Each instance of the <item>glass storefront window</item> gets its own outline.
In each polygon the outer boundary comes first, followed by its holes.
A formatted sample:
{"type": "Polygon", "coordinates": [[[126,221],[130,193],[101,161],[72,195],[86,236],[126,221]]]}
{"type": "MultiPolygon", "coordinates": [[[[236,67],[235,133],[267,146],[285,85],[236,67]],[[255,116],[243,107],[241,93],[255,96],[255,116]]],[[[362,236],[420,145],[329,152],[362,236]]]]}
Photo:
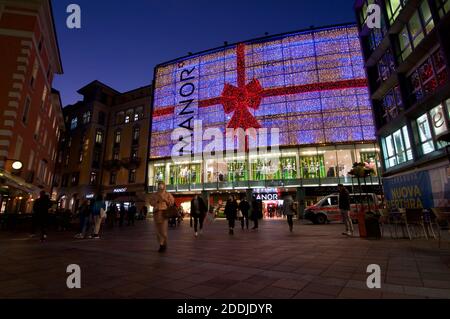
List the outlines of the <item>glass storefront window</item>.
{"type": "Polygon", "coordinates": [[[401,9],[402,9],[402,2],[406,2],[406,0],[386,0],[386,8],[390,24],[392,24],[395,20],[399,14],[401,9]]]}
{"type": "Polygon", "coordinates": [[[287,179],[296,179],[297,177],[297,159],[295,155],[295,153],[290,156],[287,152],[286,154],[282,154],[282,156],[280,160],[280,168],[278,172],[277,173],[277,178],[280,179],[286,180],[287,179]]]}
{"type": "Polygon", "coordinates": [[[427,114],[424,114],[416,120],[418,128],[421,147],[423,154],[427,154],[433,152],[435,148],[434,149],[434,145],[431,132],[427,114]]]}
{"type": "Polygon", "coordinates": [[[411,145],[406,125],[392,134],[382,138],[382,143],[384,160],[386,168],[390,168],[410,160],[412,160],[412,156],[411,145]]]}
{"type": "Polygon", "coordinates": [[[363,145],[359,146],[359,144],[356,149],[357,157],[357,162],[361,162],[364,163],[365,167],[370,168],[374,170],[373,176],[376,176],[378,174],[379,166],[379,157],[378,152],[379,150],[374,145],[371,147],[366,146],[368,145],[363,145]]]}
{"type": "Polygon", "coordinates": [[[322,178],[326,176],[324,155],[325,151],[310,150],[300,151],[300,177],[305,179],[309,179],[322,178]]]}
{"type": "Polygon", "coordinates": [[[348,173],[352,168],[353,165],[356,161],[355,151],[353,146],[347,147],[349,146],[342,146],[344,147],[339,147],[337,153],[337,162],[338,160],[337,172],[339,177],[345,177],[349,176],[348,173]]]}
{"type": "Polygon", "coordinates": [[[247,161],[244,159],[237,159],[232,161],[228,161],[227,165],[227,169],[228,181],[232,182],[241,181],[245,181],[249,180],[248,172],[248,168],[247,161]]]}
{"type": "Polygon", "coordinates": [[[252,174],[253,180],[258,181],[268,180],[275,179],[277,174],[278,174],[279,168],[277,164],[279,163],[279,159],[273,157],[263,156],[259,156],[250,159],[252,174]]]}
{"type": "Polygon", "coordinates": [[[334,147],[330,147],[325,149],[324,158],[325,169],[326,173],[326,177],[332,178],[333,177],[338,177],[339,172],[338,171],[338,165],[336,149],[334,147]]]}
{"type": "Polygon", "coordinates": [[[439,105],[430,110],[431,123],[433,128],[433,130],[436,136],[440,136],[448,131],[447,123],[446,123],[443,105],[439,105]]]}
{"type": "Polygon", "coordinates": [[[165,181],[165,168],[164,164],[155,164],[154,169],[155,184],[156,184],[161,181],[165,181]]]}
{"type": "Polygon", "coordinates": [[[218,181],[218,165],[217,160],[210,159],[205,161],[205,165],[204,172],[205,176],[204,177],[204,181],[208,183],[214,183],[218,181]]]}
{"type": "Polygon", "coordinates": [[[399,40],[401,55],[401,57],[403,61],[411,54],[412,50],[409,38],[409,35],[407,27],[405,26],[399,34],[398,36],[399,40]]]}

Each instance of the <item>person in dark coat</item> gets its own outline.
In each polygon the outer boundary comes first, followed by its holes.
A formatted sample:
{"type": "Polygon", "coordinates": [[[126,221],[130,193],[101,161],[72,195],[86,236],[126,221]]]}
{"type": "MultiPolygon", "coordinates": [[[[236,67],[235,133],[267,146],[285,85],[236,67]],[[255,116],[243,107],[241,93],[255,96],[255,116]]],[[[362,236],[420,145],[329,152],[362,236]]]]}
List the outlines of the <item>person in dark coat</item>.
{"type": "Polygon", "coordinates": [[[289,227],[290,232],[294,231],[293,230],[293,217],[295,214],[294,203],[293,199],[291,195],[287,193],[286,192],[283,196],[283,203],[282,212],[283,216],[286,216],[289,227]]]}
{"type": "Polygon", "coordinates": [[[135,214],[136,216],[137,211],[136,207],[134,203],[132,203],[128,210],[128,226],[133,225],[134,227],[135,218],[135,214]]]}
{"type": "Polygon", "coordinates": [[[225,210],[224,213],[228,221],[229,227],[229,234],[232,235],[234,234],[234,230],[235,222],[237,215],[238,205],[234,197],[235,196],[230,196],[225,206],[225,210]]]}
{"type": "Polygon", "coordinates": [[[51,202],[48,196],[45,192],[46,191],[41,191],[40,193],[40,197],[36,200],[33,206],[33,216],[37,226],[40,228],[41,234],[41,241],[44,241],[47,237],[47,230],[48,210],[49,210],[51,206],[51,202]]]}
{"type": "Polygon", "coordinates": [[[90,225],[91,213],[91,203],[87,200],[85,200],[79,208],[80,226],[80,233],[75,236],[77,238],[81,239],[86,238],[90,225]]]}
{"type": "Polygon", "coordinates": [[[350,198],[348,190],[342,185],[344,184],[338,184],[339,194],[339,208],[341,212],[342,218],[346,228],[346,231],[342,233],[343,235],[352,236],[353,236],[353,232],[354,230],[352,221],[350,217],[350,198]]]}
{"type": "Polygon", "coordinates": [[[261,217],[262,219],[262,201],[255,198],[253,198],[251,206],[251,219],[253,220],[254,224],[254,225],[252,229],[258,229],[258,221],[261,217]]]}
{"type": "Polygon", "coordinates": [[[198,225],[200,226],[199,228],[200,234],[201,232],[203,227],[203,223],[206,215],[207,209],[207,207],[202,197],[198,195],[195,195],[191,202],[191,209],[190,211],[191,219],[193,219],[193,223],[195,235],[196,238],[198,235],[198,225]]]}
{"type": "Polygon", "coordinates": [[[126,212],[125,207],[123,203],[120,204],[119,217],[119,226],[122,227],[123,225],[124,219],[126,212]]]}
{"type": "Polygon", "coordinates": [[[246,198],[244,196],[239,203],[239,208],[241,211],[243,216],[241,219],[241,225],[242,231],[244,228],[244,222],[246,226],[247,231],[249,228],[249,217],[250,205],[246,198]]]}

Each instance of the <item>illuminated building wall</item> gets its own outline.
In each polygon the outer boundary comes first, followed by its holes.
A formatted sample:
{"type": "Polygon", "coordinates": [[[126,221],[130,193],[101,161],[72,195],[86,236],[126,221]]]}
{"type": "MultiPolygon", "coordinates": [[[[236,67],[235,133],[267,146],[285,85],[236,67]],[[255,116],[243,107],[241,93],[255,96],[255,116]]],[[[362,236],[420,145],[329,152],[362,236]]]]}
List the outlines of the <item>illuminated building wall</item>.
{"type": "Polygon", "coordinates": [[[260,127],[267,128],[278,127],[280,131],[280,144],[286,146],[307,145],[325,143],[375,141],[374,130],[357,27],[352,25],[310,30],[255,40],[208,51],[159,65],[155,70],[154,95],[150,155],[151,159],[169,157],[173,145],[170,134],[178,127],[193,127],[193,119],[203,120],[203,128],[216,127],[223,131],[228,127],[237,128],[260,127]]]}

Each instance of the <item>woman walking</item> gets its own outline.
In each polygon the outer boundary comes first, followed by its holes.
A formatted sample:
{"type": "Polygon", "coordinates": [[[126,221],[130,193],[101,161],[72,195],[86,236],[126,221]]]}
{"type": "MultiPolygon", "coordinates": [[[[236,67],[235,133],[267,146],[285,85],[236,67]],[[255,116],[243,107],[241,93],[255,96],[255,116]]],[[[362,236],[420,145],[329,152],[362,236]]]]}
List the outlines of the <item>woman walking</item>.
{"type": "Polygon", "coordinates": [[[166,186],[164,182],[160,181],[157,186],[158,188],[157,192],[153,193],[150,198],[150,203],[153,208],[153,215],[155,228],[158,242],[160,246],[158,252],[164,252],[167,247],[168,219],[165,218],[164,213],[165,210],[174,205],[174,198],[171,194],[166,191],[166,186]]]}
{"type": "Polygon", "coordinates": [[[235,222],[237,215],[238,205],[234,197],[235,196],[230,196],[226,204],[224,213],[228,221],[229,227],[229,234],[232,235],[234,234],[234,230],[235,222]]]}
{"type": "Polygon", "coordinates": [[[91,206],[89,200],[84,200],[82,204],[79,209],[80,225],[80,233],[75,236],[75,237],[79,239],[83,239],[86,238],[87,232],[89,228],[90,221],[91,215],[91,206]]]}
{"type": "Polygon", "coordinates": [[[201,232],[203,227],[203,223],[206,215],[207,209],[207,207],[202,197],[198,195],[195,195],[191,202],[191,218],[193,218],[194,224],[194,232],[195,237],[198,237],[198,233],[200,230],[200,234],[201,232]]]}
{"type": "Polygon", "coordinates": [[[99,239],[99,234],[102,220],[101,211],[101,209],[106,210],[106,206],[104,201],[103,200],[103,196],[100,194],[98,194],[93,205],[92,213],[94,224],[94,232],[92,238],[99,239]]]}
{"type": "Polygon", "coordinates": [[[287,216],[287,220],[289,227],[290,232],[294,231],[293,230],[293,217],[295,213],[294,208],[294,202],[292,196],[286,193],[283,198],[283,206],[282,210],[283,216],[287,216]]]}

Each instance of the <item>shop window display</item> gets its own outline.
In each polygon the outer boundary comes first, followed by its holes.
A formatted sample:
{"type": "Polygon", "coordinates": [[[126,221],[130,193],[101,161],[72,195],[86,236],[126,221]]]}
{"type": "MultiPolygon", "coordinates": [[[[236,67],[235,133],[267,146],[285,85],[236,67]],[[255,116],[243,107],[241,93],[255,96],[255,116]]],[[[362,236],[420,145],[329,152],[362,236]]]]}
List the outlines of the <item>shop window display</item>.
{"type": "Polygon", "coordinates": [[[305,156],[300,156],[300,174],[301,178],[309,179],[312,178],[322,178],[326,176],[324,161],[324,157],[322,153],[321,155],[305,156]]]}

